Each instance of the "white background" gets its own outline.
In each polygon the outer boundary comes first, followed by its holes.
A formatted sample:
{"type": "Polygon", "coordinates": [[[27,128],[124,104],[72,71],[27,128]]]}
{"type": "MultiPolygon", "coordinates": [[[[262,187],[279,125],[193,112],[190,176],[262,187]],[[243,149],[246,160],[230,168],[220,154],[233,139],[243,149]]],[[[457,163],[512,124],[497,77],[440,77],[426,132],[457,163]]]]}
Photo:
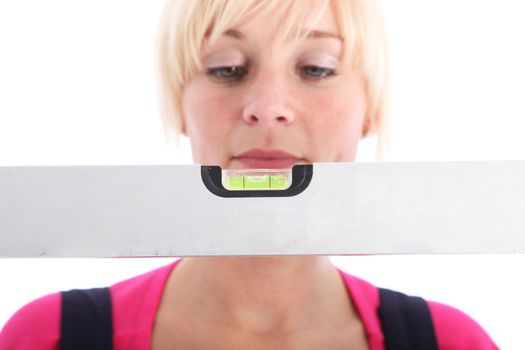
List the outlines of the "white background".
{"type": "MultiPolygon", "coordinates": [[[[187,144],[178,153],[166,147],[158,114],[153,73],[153,42],[161,8],[161,2],[115,0],[71,1],[1,0],[0,5],[0,165],[117,164],[148,164],[190,162],[187,144]]],[[[515,0],[488,1],[448,0],[397,0],[383,1],[390,45],[393,133],[390,160],[486,160],[525,159],[525,107],[523,100],[525,73],[525,47],[523,43],[525,5],[515,0]]],[[[375,256],[334,258],[335,262],[344,269],[373,283],[457,306],[471,315],[490,333],[502,349],[524,349],[523,328],[525,284],[523,280],[525,257],[517,255],[435,256],[375,256]]],[[[21,259],[0,261],[0,326],[23,304],[43,294],[65,289],[107,285],[171,261],[164,259],[21,259]]],[[[363,143],[358,159],[362,161],[373,160],[373,140],[363,143]]]]}

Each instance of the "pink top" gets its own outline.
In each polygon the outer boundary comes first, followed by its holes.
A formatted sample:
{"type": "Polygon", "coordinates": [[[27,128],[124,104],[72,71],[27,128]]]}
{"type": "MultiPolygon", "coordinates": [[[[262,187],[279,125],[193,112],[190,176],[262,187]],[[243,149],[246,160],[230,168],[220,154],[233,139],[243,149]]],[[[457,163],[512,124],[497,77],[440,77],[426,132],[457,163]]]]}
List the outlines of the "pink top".
{"type": "MultiPolygon", "coordinates": [[[[164,287],[170,273],[180,260],[175,262],[147,273],[118,283],[110,287],[113,308],[114,336],[114,350],[149,350],[154,320],[164,287]]],[[[55,293],[40,298],[28,304],[15,313],[5,326],[0,334],[0,350],[57,349],[59,343],[61,298],[60,293],[55,293]]],[[[478,350],[492,350],[498,348],[483,329],[467,315],[456,309],[446,305],[434,302],[429,302],[430,309],[438,342],[439,349],[478,350]]],[[[341,271],[341,275],[347,287],[348,292],[356,307],[365,328],[370,350],[384,350],[383,336],[379,319],[376,311],[379,305],[379,296],[378,289],[367,282],[341,271]]]]}

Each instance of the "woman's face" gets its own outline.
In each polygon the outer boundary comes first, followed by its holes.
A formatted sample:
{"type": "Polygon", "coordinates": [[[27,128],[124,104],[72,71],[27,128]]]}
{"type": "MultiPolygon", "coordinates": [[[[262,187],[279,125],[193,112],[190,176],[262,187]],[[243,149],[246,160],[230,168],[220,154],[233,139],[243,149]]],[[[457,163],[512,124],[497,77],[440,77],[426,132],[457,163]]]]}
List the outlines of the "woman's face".
{"type": "Polygon", "coordinates": [[[310,33],[306,39],[298,43],[294,39],[276,40],[276,29],[283,19],[277,15],[263,16],[246,21],[224,33],[213,45],[204,42],[201,54],[203,69],[194,76],[184,89],[182,103],[186,133],[191,141],[194,161],[199,164],[216,165],[229,169],[252,168],[287,168],[299,163],[353,161],[367,111],[367,101],[363,78],[359,71],[353,70],[349,60],[343,60],[343,43],[337,30],[336,20],[332,11],[328,10],[314,27],[306,25],[310,33]]]}

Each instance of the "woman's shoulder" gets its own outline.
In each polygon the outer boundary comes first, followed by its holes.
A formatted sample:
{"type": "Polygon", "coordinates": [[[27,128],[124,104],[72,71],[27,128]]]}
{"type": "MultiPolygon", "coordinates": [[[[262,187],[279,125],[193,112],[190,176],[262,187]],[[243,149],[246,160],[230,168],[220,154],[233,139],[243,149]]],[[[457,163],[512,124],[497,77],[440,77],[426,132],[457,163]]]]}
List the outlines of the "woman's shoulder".
{"type": "Polygon", "coordinates": [[[113,333],[114,341],[119,344],[120,348],[130,349],[143,348],[147,348],[153,323],[155,319],[156,311],[159,305],[165,285],[172,271],[178,264],[181,260],[175,262],[138,276],[120,282],[110,287],[112,308],[113,310],[113,333]]]}
{"type": "Polygon", "coordinates": [[[162,292],[165,283],[171,272],[180,261],[180,259],[167,265],[165,265],[150,271],[130,278],[117,283],[110,287],[112,302],[133,302],[133,299],[139,298],[139,299],[143,300],[145,296],[152,296],[162,292]]]}
{"type": "MultiPolygon", "coordinates": [[[[39,298],[30,302],[18,310],[7,322],[0,333],[0,349],[4,350],[41,349],[58,349],[60,334],[61,300],[61,293],[57,292],[39,298]]],[[[177,265],[178,261],[170,264],[114,284],[110,288],[114,320],[119,326],[126,328],[140,327],[140,324],[131,324],[133,320],[137,322],[145,319],[141,313],[146,312],[153,314],[160,297],[165,282],[173,268],[177,265]],[[131,313],[136,317],[128,318],[131,313]]]]}
{"type": "Polygon", "coordinates": [[[0,334],[0,349],[10,350],[35,349],[58,349],[58,345],[60,330],[60,323],[61,297],[60,293],[54,293],[39,298],[25,305],[15,313],[5,325],[0,334]]]}
{"type": "Polygon", "coordinates": [[[499,349],[484,329],[471,317],[462,311],[454,307],[438,302],[428,301],[428,303],[436,335],[440,349],[485,350],[490,350],[499,349]]]}
{"type": "MultiPolygon", "coordinates": [[[[494,350],[498,348],[484,329],[472,318],[462,311],[454,307],[439,302],[427,301],[439,347],[439,349],[464,350],[494,350]]],[[[380,305],[379,288],[364,280],[341,271],[350,294],[367,328],[368,332],[371,336],[371,341],[382,339],[382,334],[381,327],[377,311],[380,305]]]]}

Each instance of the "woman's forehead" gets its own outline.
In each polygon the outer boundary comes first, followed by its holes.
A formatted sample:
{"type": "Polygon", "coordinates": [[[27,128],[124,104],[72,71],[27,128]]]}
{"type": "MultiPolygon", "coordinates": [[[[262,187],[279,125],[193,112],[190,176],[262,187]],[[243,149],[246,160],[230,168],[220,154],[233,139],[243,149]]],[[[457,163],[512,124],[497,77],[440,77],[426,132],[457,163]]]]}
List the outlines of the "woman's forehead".
{"type": "Polygon", "coordinates": [[[285,41],[295,38],[321,38],[326,37],[330,38],[342,39],[336,16],[334,12],[329,0],[305,0],[302,6],[281,6],[274,8],[269,8],[260,7],[256,8],[258,12],[252,11],[232,22],[219,33],[212,29],[212,42],[220,36],[226,36],[240,40],[243,40],[262,35],[266,35],[271,37],[276,41],[280,40],[285,41]],[[310,3],[317,6],[308,6],[310,3]]]}

